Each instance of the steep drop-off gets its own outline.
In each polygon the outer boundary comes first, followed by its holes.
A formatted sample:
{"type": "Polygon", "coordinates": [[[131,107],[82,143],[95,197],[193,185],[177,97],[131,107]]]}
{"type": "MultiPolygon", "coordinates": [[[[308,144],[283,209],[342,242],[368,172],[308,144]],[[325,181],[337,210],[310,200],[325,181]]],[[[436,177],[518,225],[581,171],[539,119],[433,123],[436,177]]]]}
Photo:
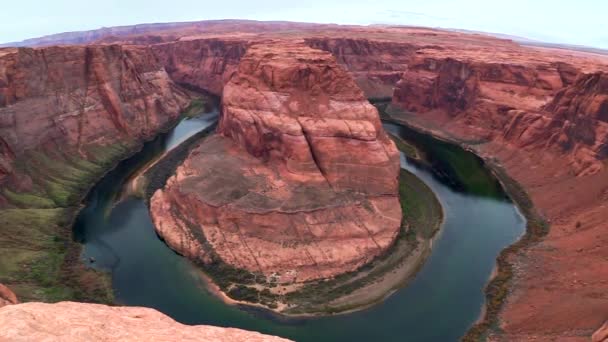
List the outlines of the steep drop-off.
{"type": "Polygon", "coordinates": [[[164,188],[156,193],[151,200],[151,211],[158,232],[173,249],[208,266],[221,262],[263,277],[270,282],[291,284],[327,278],[357,269],[383,252],[392,244],[400,228],[401,210],[398,198],[399,155],[394,145],[384,132],[375,108],[369,104],[360,89],[329,53],[309,48],[305,44],[281,41],[252,45],[242,59],[237,72],[224,88],[221,117],[217,135],[209,138],[193,150],[164,188]]]}

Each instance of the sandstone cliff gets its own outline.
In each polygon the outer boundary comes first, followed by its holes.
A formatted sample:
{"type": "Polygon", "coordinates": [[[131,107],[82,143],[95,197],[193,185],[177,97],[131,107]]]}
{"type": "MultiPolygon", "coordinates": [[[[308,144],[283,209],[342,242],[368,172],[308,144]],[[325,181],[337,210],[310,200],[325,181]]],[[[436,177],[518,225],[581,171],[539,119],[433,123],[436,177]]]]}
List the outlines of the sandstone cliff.
{"type": "Polygon", "coordinates": [[[407,70],[409,62],[416,55],[417,45],[407,42],[394,42],[370,39],[364,37],[360,38],[343,37],[339,38],[312,37],[306,39],[306,43],[312,47],[330,52],[336,57],[337,61],[347,69],[368,98],[390,98],[393,93],[393,87],[400,79],[403,73],[407,70]]]}
{"type": "Polygon", "coordinates": [[[603,82],[604,73],[588,74],[581,73],[575,81],[570,74],[565,72],[563,64],[514,65],[453,59],[452,57],[443,60],[423,59],[412,65],[395,87],[393,103],[410,112],[423,113],[436,125],[453,124],[467,136],[466,140],[489,141],[499,139],[515,146],[532,150],[548,150],[567,157],[574,172],[580,175],[595,173],[601,169],[606,152],[608,126],[603,116],[608,107],[603,82]]]}
{"type": "Polygon", "coordinates": [[[177,251],[208,264],[218,258],[229,265],[287,283],[326,278],[356,269],[384,251],[392,244],[400,227],[401,211],[397,194],[397,181],[399,166],[397,149],[383,131],[376,109],[370,105],[354,82],[330,54],[298,44],[281,41],[252,45],[241,61],[237,72],[224,88],[219,134],[209,139],[194,149],[163,190],[156,192],[151,201],[151,210],[158,233],[177,251]]]}
{"type": "Polygon", "coordinates": [[[200,325],[196,326],[189,326],[178,323],[167,316],[153,309],[137,307],[113,307],[101,305],[69,302],[61,302],[56,304],[34,303],[29,303],[7,306],[0,309],[0,340],[13,341],[193,341],[249,341],[254,342],[289,341],[281,338],[232,328],[224,328],[200,325]]]}

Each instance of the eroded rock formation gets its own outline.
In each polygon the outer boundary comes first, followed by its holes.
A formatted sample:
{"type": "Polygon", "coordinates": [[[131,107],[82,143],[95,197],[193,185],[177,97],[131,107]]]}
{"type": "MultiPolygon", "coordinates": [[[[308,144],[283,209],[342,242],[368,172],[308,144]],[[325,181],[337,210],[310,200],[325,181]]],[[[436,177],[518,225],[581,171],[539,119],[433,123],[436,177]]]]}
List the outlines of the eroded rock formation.
{"type": "Polygon", "coordinates": [[[195,148],[164,189],[156,193],[151,200],[151,211],[158,231],[175,250],[209,264],[216,257],[235,267],[277,278],[281,282],[298,282],[329,277],[356,269],[387,249],[396,237],[400,225],[401,211],[397,195],[399,163],[397,149],[383,131],[376,109],[369,103],[355,83],[329,53],[312,49],[303,44],[281,41],[252,45],[241,61],[237,72],[224,88],[222,115],[217,135],[195,148]]]}
{"type": "Polygon", "coordinates": [[[62,302],[54,304],[36,303],[32,302],[16,305],[11,305],[0,309],[0,340],[15,341],[150,341],[237,341],[270,342],[289,341],[281,338],[233,328],[223,328],[203,325],[195,326],[184,325],[153,309],[137,307],[112,307],[103,305],[67,302],[62,302]]]}

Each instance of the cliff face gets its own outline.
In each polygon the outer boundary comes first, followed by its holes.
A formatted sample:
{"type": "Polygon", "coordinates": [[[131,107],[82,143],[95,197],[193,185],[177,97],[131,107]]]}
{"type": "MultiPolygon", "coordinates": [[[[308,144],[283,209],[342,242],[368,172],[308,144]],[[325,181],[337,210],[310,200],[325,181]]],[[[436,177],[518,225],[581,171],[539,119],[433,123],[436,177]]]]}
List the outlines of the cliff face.
{"type": "MultiPolygon", "coordinates": [[[[551,222],[550,234],[540,243],[514,257],[515,281],[500,322],[506,340],[574,338],[601,325],[606,308],[606,233],[608,189],[606,126],[606,75],[608,62],[605,56],[565,50],[524,47],[510,41],[479,35],[420,28],[388,27],[347,27],[283,23],[218,22],[144,27],[60,36],[31,43],[130,42],[143,47],[98,46],[0,50],[0,207],[49,208],[74,204],[76,199],[68,196],[89,186],[93,180],[82,175],[102,172],[109,166],[102,161],[124,155],[135,142],[152,135],[188,101],[171,81],[223,95],[225,105],[220,136],[215,136],[194,150],[162,192],[156,193],[152,209],[159,232],[173,248],[191,257],[208,262],[219,257],[231,264],[258,272],[278,268],[283,281],[320,278],[352,269],[370,259],[390,243],[400,216],[393,197],[390,167],[378,167],[387,173],[364,183],[360,176],[394,158],[375,119],[354,86],[325,53],[316,55],[296,44],[280,52],[305,56],[302,61],[276,58],[277,52],[256,47],[244,58],[249,45],[283,37],[331,53],[369,98],[393,95],[393,104],[413,112],[403,117],[428,130],[467,143],[481,156],[500,162],[509,174],[529,191],[535,204],[551,222]],[[338,85],[322,78],[325,73],[343,81],[338,85]],[[339,177],[343,166],[353,177],[339,177]]],[[[0,211],[2,246],[31,226],[31,210],[15,219],[14,212],[0,211]]],[[[43,241],[53,241],[53,231],[43,241]]]]}
{"type": "Polygon", "coordinates": [[[396,236],[400,225],[401,211],[397,195],[399,160],[396,148],[383,131],[377,112],[366,100],[361,91],[330,54],[298,44],[281,41],[251,46],[241,61],[237,72],[224,88],[219,133],[195,148],[164,189],[157,192],[151,200],[151,210],[157,230],[174,249],[192,258],[208,263],[218,258],[232,266],[275,278],[282,283],[299,282],[328,277],[353,270],[370,261],[389,247],[396,236]]]}
{"type": "Polygon", "coordinates": [[[580,74],[576,80],[572,79],[572,69],[560,64],[536,65],[531,66],[465,61],[448,58],[443,60],[423,59],[412,65],[396,86],[393,99],[393,103],[408,111],[426,115],[437,123],[441,122],[459,126],[458,130],[466,131],[469,139],[488,140],[502,140],[517,147],[540,150],[550,149],[554,153],[567,156],[574,171],[580,175],[595,173],[602,169],[602,161],[606,156],[606,124],[604,114],[608,107],[606,100],[604,73],[580,74]]]}
{"type": "Polygon", "coordinates": [[[407,70],[408,64],[414,56],[418,47],[410,43],[401,43],[362,38],[330,38],[312,37],[306,39],[306,43],[311,47],[332,53],[337,61],[349,71],[358,85],[364,92],[368,98],[386,98],[392,96],[394,86],[400,79],[402,74],[407,70]]]}
{"type": "Polygon", "coordinates": [[[204,90],[216,95],[221,95],[223,87],[236,70],[240,59],[244,54],[249,42],[245,40],[227,38],[221,39],[212,38],[204,39],[183,40],[171,43],[153,45],[152,50],[175,82],[195,88],[204,90]]]}
{"type": "Polygon", "coordinates": [[[281,338],[233,328],[222,328],[202,325],[194,326],[189,326],[178,323],[167,316],[153,309],[137,307],[112,307],[103,305],[67,302],[61,302],[56,304],[34,303],[29,303],[7,306],[0,309],[0,339],[10,341],[128,341],[237,341],[270,342],[289,341],[281,338]]]}
{"type": "Polygon", "coordinates": [[[245,57],[240,61],[238,72],[224,89],[222,116],[218,130],[223,135],[232,139],[254,156],[265,161],[275,162],[294,177],[310,176],[316,182],[326,180],[334,190],[354,190],[372,194],[395,194],[397,189],[398,155],[392,143],[384,133],[376,109],[368,103],[364,95],[345,70],[339,67],[331,55],[299,44],[288,44],[281,42],[273,44],[260,44],[251,47],[245,57]]]}
{"type": "MultiPolygon", "coordinates": [[[[82,170],[77,163],[100,162],[109,154],[130,148],[143,140],[153,137],[160,129],[173,121],[188,102],[187,96],[175,86],[161,65],[147,48],[113,46],[55,47],[39,49],[26,48],[1,50],[0,61],[0,181],[5,192],[0,196],[0,203],[22,206],[28,203],[14,203],[14,193],[31,193],[39,197],[51,197],[58,207],[70,204],[68,198],[62,198],[53,184],[63,182],[49,177],[67,177],[56,173],[66,166],[82,170]]],[[[68,179],[72,184],[79,179],[68,179]]],[[[85,165],[85,171],[94,167],[85,165]]]]}

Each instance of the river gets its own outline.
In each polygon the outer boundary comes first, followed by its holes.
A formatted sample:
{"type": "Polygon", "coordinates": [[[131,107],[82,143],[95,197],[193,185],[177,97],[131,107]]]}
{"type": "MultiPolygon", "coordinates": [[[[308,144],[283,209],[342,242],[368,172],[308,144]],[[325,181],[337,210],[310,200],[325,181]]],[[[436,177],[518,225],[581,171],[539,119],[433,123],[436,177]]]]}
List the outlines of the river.
{"type": "Polygon", "coordinates": [[[402,167],[417,175],[434,191],[444,208],[445,222],[433,246],[432,254],[412,281],[383,302],[363,311],[343,315],[310,319],[286,320],[257,311],[244,310],[226,304],[208,292],[198,270],[187,260],[171,251],[156,235],[145,202],[136,198],[118,199],[125,181],[146,163],[213,123],[217,116],[217,108],[196,118],[183,120],[171,131],[146,144],[141,152],[122,163],[92,189],[74,227],[76,239],[84,244],[82,258],[85,263],[94,258],[92,266],[111,272],[116,302],[123,305],[152,307],[185,324],[204,324],[248,329],[301,341],[456,341],[480,315],[484,301],[483,289],[493,270],[498,253],[524,233],[525,221],[512,202],[508,200],[491,174],[476,157],[469,153],[427,137],[416,136],[397,126],[386,124],[387,129],[415,142],[433,162],[431,168],[401,157],[402,167]],[[446,172],[451,164],[467,160],[466,167],[453,168],[459,172],[446,172]]]}

